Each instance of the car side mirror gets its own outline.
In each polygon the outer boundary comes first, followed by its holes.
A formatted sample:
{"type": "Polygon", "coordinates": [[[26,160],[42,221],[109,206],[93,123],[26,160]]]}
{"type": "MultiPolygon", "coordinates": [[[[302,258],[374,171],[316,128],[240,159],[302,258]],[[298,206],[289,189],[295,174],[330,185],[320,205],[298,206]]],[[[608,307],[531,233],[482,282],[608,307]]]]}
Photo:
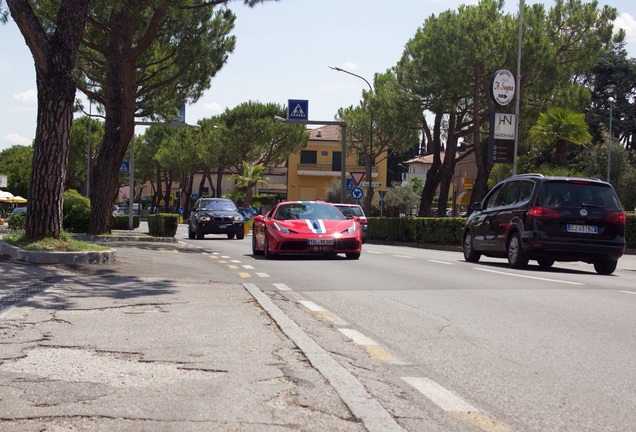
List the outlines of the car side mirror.
{"type": "Polygon", "coordinates": [[[478,211],[482,210],[482,206],[481,202],[475,202],[472,207],[472,208],[474,211],[478,211]]]}

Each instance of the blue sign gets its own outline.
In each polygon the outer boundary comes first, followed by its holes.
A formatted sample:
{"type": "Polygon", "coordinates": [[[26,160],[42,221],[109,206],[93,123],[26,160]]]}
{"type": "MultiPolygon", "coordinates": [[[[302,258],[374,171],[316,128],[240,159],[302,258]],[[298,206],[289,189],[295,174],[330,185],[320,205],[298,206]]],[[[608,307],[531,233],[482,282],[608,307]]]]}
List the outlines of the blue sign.
{"type": "Polygon", "coordinates": [[[185,214],[184,213],[184,209],[183,208],[179,208],[178,210],[178,214],[181,215],[185,214]]]}
{"type": "Polygon", "coordinates": [[[179,104],[177,108],[178,108],[178,112],[177,116],[173,119],[173,122],[178,123],[185,123],[185,104],[179,104]]]}
{"type": "Polygon", "coordinates": [[[347,178],[345,179],[346,183],[346,190],[351,190],[355,188],[355,183],[353,179],[351,178],[347,178]]]}
{"type": "Polygon", "coordinates": [[[119,173],[122,174],[130,174],[129,163],[128,161],[124,161],[120,164],[119,173]]]}
{"type": "Polygon", "coordinates": [[[308,100],[293,100],[289,99],[288,102],[288,113],[287,120],[308,120],[308,100]]]}
{"type": "Polygon", "coordinates": [[[350,193],[351,197],[356,200],[360,200],[363,197],[364,193],[362,189],[358,187],[352,189],[350,193]]]}

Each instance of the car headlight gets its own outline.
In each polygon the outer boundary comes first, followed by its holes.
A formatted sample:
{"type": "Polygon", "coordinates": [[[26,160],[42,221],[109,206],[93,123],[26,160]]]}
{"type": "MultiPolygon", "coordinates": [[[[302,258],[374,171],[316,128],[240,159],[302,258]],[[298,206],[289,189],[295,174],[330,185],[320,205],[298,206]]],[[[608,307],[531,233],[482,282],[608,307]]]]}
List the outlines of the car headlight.
{"type": "Polygon", "coordinates": [[[354,222],[356,221],[352,221],[352,223],[350,227],[342,233],[346,232],[348,234],[354,234],[356,231],[358,227],[358,225],[354,222]]]}
{"type": "Polygon", "coordinates": [[[279,230],[281,233],[285,234],[289,234],[289,229],[286,228],[281,226],[278,222],[274,222],[273,224],[275,228],[279,230]]]}
{"type": "Polygon", "coordinates": [[[242,216],[234,216],[233,220],[236,222],[240,221],[241,222],[245,221],[244,220],[242,216]]]}
{"type": "Polygon", "coordinates": [[[207,222],[211,220],[210,216],[204,215],[206,216],[203,216],[199,217],[199,221],[202,222],[207,222]]]}

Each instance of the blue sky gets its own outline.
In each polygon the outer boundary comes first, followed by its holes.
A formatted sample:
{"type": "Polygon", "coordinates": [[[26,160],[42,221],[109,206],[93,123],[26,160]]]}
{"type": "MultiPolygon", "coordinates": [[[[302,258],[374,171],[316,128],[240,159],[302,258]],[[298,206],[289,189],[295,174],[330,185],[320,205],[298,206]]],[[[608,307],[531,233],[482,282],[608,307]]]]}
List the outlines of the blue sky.
{"type": "MultiPolygon", "coordinates": [[[[361,79],[331,70],[328,66],[337,66],[362,76],[371,82],[374,73],[383,72],[397,63],[407,42],[428,17],[473,1],[439,0],[280,0],[248,9],[239,2],[231,2],[230,6],[237,16],[234,34],[237,38],[237,46],[227,63],[212,81],[212,86],[198,102],[186,107],[186,121],[191,124],[248,101],[272,102],[286,105],[289,99],[309,100],[309,120],[332,121],[339,108],[358,104],[362,90],[369,87],[361,79]]],[[[15,24],[11,21],[0,27],[1,44],[0,51],[0,151],[14,145],[30,145],[35,135],[36,111],[35,75],[32,56],[15,24]]],[[[636,0],[606,0],[598,3],[616,7],[621,15],[615,24],[628,32],[627,47],[630,57],[636,57],[636,0]]],[[[506,1],[506,11],[514,13],[518,10],[518,1],[506,1]]],[[[137,127],[136,134],[143,133],[142,128],[137,127]]],[[[547,9],[553,1],[545,1],[547,9]]]]}

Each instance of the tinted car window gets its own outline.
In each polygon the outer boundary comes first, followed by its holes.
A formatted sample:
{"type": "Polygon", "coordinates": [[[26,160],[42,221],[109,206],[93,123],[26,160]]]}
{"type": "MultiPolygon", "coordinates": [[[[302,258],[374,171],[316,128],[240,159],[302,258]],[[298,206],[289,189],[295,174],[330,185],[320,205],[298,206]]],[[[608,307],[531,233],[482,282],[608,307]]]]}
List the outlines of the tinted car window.
{"type": "Polygon", "coordinates": [[[226,210],[237,211],[237,207],[232,201],[228,200],[215,200],[211,201],[201,201],[201,207],[207,210],[226,210]]]}
{"type": "Polygon", "coordinates": [[[567,183],[561,182],[546,182],[543,186],[543,191],[541,197],[542,206],[551,207],[576,207],[587,206],[602,207],[612,211],[621,211],[621,206],[614,191],[609,187],[593,183],[579,183],[571,182],[567,183]]]}
{"type": "Polygon", "coordinates": [[[498,208],[499,207],[508,206],[514,204],[516,200],[518,190],[517,186],[518,182],[509,182],[503,186],[496,204],[498,208]]]}

